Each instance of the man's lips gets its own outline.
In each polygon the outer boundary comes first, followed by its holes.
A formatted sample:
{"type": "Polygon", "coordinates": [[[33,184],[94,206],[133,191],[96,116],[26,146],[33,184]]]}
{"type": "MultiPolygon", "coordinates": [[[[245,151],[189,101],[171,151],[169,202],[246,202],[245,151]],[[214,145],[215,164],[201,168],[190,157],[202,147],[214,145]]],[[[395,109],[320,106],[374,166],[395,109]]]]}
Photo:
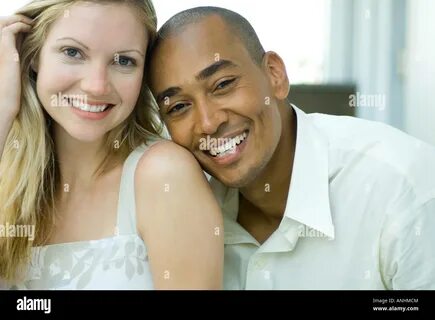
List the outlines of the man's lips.
{"type": "Polygon", "coordinates": [[[219,165],[227,165],[232,163],[238,160],[241,156],[241,154],[245,147],[246,146],[250,131],[248,130],[240,130],[234,133],[221,136],[218,138],[211,138],[209,135],[207,138],[203,138],[200,145],[198,149],[202,151],[205,156],[206,156],[214,162],[219,165]]]}
{"type": "Polygon", "coordinates": [[[216,138],[217,137],[213,137],[213,138],[220,139],[228,139],[233,138],[244,133],[245,132],[249,132],[249,130],[247,129],[241,129],[243,130],[238,130],[232,133],[226,134],[216,138]]]}

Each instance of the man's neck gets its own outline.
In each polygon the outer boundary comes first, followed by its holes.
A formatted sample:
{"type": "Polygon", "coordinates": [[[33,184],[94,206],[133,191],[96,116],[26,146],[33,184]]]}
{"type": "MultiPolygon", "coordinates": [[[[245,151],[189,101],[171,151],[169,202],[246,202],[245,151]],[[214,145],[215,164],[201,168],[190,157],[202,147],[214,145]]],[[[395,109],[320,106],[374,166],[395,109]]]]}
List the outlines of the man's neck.
{"type": "Polygon", "coordinates": [[[282,219],[284,213],[291,180],[296,141],[296,115],[292,108],[287,105],[283,105],[279,107],[282,121],[282,133],[276,149],[271,159],[264,169],[256,179],[246,187],[240,189],[240,196],[239,221],[242,225],[251,223],[255,225],[255,220],[260,224],[268,223],[277,227],[282,219]]]}

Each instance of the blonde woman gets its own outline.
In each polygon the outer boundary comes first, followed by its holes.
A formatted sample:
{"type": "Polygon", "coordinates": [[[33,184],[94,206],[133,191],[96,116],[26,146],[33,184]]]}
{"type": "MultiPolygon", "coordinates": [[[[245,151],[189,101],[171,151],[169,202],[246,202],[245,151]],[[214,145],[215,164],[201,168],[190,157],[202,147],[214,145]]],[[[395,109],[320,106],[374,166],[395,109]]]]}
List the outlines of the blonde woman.
{"type": "Polygon", "coordinates": [[[156,17],[151,1],[86,1],[41,0],[30,2],[17,15],[1,20],[0,61],[0,226],[5,230],[29,230],[35,225],[34,237],[11,232],[0,235],[0,278],[8,288],[34,289],[221,289],[223,257],[223,234],[221,213],[200,167],[189,152],[171,142],[159,138],[161,129],[149,91],[143,81],[144,64],[148,46],[156,33],[156,17]]]}

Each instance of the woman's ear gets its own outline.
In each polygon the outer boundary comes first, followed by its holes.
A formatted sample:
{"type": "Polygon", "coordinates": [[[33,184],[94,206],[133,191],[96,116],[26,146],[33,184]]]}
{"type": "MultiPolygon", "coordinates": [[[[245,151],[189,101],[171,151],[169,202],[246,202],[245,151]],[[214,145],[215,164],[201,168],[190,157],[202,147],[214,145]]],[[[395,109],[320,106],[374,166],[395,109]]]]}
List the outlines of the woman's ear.
{"type": "Polygon", "coordinates": [[[37,59],[36,57],[31,60],[30,66],[33,72],[38,73],[39,68],[38,57],[37,59]]]}
{"type": "Polygon", "coordinates": [[[286,99],[289,93],[290,88],[289,81],[286,71],[285,65],[283,61],[279,55],[274,52],[270,51],[265,53],[262,64],[271,84],[274,94],[277,99],[282,100],[286,99]]]}

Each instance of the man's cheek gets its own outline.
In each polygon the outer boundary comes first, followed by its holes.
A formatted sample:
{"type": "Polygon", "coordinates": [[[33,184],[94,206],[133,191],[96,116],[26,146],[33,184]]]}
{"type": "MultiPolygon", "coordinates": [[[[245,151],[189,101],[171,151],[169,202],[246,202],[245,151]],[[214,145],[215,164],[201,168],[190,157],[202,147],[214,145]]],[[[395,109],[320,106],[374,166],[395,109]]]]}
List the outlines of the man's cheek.
{"type": "Polygon", "coordinates": [[[180,132],[180,130],[174,130],[168,129],[173,141],[178,144],[190,150],[191,150],[191,146],[192,136],[191,138],[188,132],[187,135],[184,131],[180,132]]]}

